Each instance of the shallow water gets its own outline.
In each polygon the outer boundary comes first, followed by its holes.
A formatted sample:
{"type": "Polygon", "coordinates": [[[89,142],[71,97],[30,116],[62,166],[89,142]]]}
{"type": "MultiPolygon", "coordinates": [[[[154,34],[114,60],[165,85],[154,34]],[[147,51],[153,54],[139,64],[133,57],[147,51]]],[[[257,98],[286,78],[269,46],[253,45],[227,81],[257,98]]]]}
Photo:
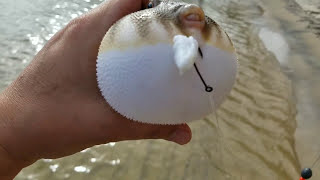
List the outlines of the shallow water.
{"type": "MultiPolygon", "coordinates": [[[[236,47],[239,58],[239,71],[236,84],[228,98],[216,113],[201,121],[190,123],[193,133],[192,142],[185,146],[180,146],[161,140],[151,140],[111,143],[91,148],[69,157],[55,160],[40,160],[33,165],[23,170],[16,178],[17,180],[32,179],[99,179],[162,180],[229,179],[234,180],[269,179],[299,179],[299,172],[302,167],[311,166],[320,151],[320,143],[318,139],[320,126],[319,118],[320,98],[319,92],[320,88],[320,54],[317,50],[320,44],[319,36],[319,18],[320,6],[317,0],[259,0],[249,0],[245,1],[231,0],[204,1],[204,10],[224,28],[230,36],[236,47]]],[[[51,36],[73,18],[97,6],[101,1],[97,0],[71,1],[53,0],[8,0],[0,2],[0,23],[0,89],[5,88],[31,60],[51,36]]],[[[319,165],[314,168],[314,179],[320,178],[319,165]]]]}

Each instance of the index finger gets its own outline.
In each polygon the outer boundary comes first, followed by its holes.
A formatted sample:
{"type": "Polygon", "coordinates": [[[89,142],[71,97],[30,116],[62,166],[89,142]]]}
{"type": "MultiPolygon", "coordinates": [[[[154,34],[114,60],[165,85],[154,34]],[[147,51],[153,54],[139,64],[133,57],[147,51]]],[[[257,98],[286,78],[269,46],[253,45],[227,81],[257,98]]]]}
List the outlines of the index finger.
{"type": "Polygon", "coordinates": [[[89,21],[91,26],[94,27],[97,34],[97,36],[104,36],[106,32],[116,21],[129,14],[146,8],[148,4],[149,0],[109,0],[104,2],[96,8],[91,11],[84,16],[85,19],[89,21]]]}

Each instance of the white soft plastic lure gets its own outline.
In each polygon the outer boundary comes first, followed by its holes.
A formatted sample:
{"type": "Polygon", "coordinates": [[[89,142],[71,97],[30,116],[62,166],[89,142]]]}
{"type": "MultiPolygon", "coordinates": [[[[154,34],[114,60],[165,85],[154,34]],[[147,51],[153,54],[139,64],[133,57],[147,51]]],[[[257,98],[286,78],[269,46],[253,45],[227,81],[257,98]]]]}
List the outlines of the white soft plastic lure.
{"type": "Polygon", "coordinates": [[[193,36],[187,37],[182,35],[178,35],[174,37],[173,43],[174,59],[178,69],[179,69],[180,75],[183,75],[184,72],[192,68],[194,64],[197,57],[199,57],[199,53],[198,50],[199,48],[197,40],[192,37],[193,36]]]}
{"type": "Polygon", "coordinates": [[[179,124],[201,119],[213,112],[209,97],[213,97],[215,108],[219,106],[230,92],[235,81],[237,69],[237,60],[235,50],[229,37],[215,21],[205,15],[202,9],[196,5],[166,0],[154,2],[155,7],[130,14],[117,21],[107,32],[100,46],[97,64],[97,77],[98,85],[103,96],[113,109],[125,117],[136,121],[155,124],[179,124]]]}

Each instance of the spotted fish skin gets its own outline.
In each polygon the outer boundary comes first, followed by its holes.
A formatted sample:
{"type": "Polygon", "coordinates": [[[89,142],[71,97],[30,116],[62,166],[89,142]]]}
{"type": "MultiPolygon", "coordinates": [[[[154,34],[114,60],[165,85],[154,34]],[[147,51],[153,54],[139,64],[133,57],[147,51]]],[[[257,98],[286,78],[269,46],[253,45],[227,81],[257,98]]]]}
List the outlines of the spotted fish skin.
{"type": "MultiPolygon", "coordinates": [[[[166,1],[159,1],[159,3],[156,7],[139,11],[128,15],[118,21],[108,30],[100,47],[100,52],[103,52],[114,49],[126,49],[130,47],[137,47],[145,45],[154,45],[160,43],[168,43],[173,44],[173,39],[175,35],[193,36],[192,32],[185,31],[187,29],[181,21],[179,15],[183,7],[187,6],[190,4],[182,2],[165,0],[166,1]]],[[[199,41],[203,41],[203,43],[209,44],[221,49],[232,53],[235,51],[232,42],[228,36],[213,19],[205,15],[205,25],[201,32],[201,37],[199,41]]]]}

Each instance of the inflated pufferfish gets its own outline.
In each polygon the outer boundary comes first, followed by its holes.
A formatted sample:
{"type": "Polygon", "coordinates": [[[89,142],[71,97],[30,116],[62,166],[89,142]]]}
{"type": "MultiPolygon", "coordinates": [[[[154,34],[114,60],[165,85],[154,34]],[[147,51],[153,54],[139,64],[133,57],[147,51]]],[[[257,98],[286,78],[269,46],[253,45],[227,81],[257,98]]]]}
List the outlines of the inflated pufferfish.
{"type": "Polygon", "coordinates": [[[202,9],[196,5],[182,2],[167,0],[160,1],[154,0],[152,8],[146,9],[127,15],[115,23],[107,32],[100,46],[97,62],[97,77],[98,85],[104,98],[114,110],[129,119],[141,122],[155,124],[179,124],[201,119],[211,113],[220,105],[231,90],[236,78],[237,66],[237,60],[235,50],[229,37],[215,21],[205,15],[202,9]],[[212,100],[215,108],[212,108],[212,100]]]}

